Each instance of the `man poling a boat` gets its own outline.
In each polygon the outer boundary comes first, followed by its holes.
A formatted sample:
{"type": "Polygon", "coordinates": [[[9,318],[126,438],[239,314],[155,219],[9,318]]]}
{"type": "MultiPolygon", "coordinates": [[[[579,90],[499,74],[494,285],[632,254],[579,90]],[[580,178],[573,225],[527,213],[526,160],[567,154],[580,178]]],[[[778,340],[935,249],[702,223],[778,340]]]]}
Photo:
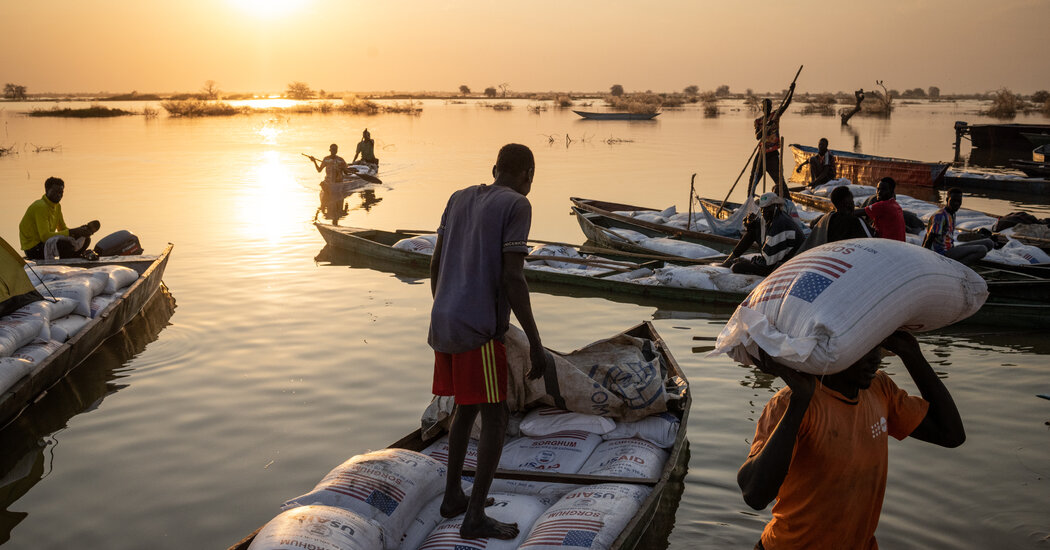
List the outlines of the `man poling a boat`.
{"type": "Polygon", "coordinates": [[[755,548],[765,550],[804,548],[823,549],[877,549],[875,536],[886,486],[888,459],[888,435],[902,441],[906,436],[952,449],[965,442],[965,431],[957,408],[947,388],[925,359],[914,336],[898,330],[844,371],[818,378],[783,365],[760,350],[760,358],[752,358],[761,371],[782,378],[786,385],[764,406],[746,462],[740,468],[737,479],[746,504],[759,511],[775,499],[772,516],[755,548]],[[910,396],[896,385],[888,374],[878,370],[881,348],[898,356],[923,397],[910,396]]]}
{"type": "Polygon", "coordinates": [[[554,370],[554,359],[543,347],[533,316],[524,269],[532,207],[526,197],[530,193],[536,165],[531,150],[520,144],[506,144],[500,151],[492,171],[495,182],[465,188],[452,194],[442,215],[430,267],[433,302],[428,342],[435,352],[433,394],[454,397],[456,408],[449,432],[448,472],[440,514],[447,519],[465,513],[460,533],[463,538],[515,539],[519,532],[517,524],[502,523],[484,514],[488,492],[501,456],[509,415],[506,401],[508,378],[506,352],[503,342],[512,310],[529,342],[531,367],[526,376],[535,380],[554,370]],[[462,472],[472,428],[479,413],[481,418],[476,475],[469,499],[461,487],[462,472]]]}
{"type": "Polygon", "coordinates": [[[20,244],[27,258],[37,260],[60,258],[84,258],[96,260],[99,256],[88,248],[93,234],[100,229],[100,221],[93,220],[82,226],[70,228],[65,223],[60,202],[64,195],[64,180],[56,177],[50,177],[44,182],[45,194],[28,207],[19,225],[20,244]]]}
{"type": "Polygon", "coordinates": [[[764,154],[756,155],[752,170],[752,179],[750,184],[749,195],[753,195],[763,175],[762,168],[773,181],[774,188],[779,187],[783,181],[781,170],[780,153],[781,143],[779,121],[791,102],[795,88],[795,82],[791,82],[787,95],[778,109],[773,111],[771,99],[766,98],[762,100],[763,115],[754,120],[755,138],[760,141],[764,154]]]}

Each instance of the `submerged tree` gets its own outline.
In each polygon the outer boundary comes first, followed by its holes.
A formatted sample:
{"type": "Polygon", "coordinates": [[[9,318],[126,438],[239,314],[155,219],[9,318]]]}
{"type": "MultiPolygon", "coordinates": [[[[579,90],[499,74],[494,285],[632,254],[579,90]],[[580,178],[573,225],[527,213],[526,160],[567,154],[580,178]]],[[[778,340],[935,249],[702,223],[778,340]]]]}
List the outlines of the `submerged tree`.
{"type": "Polygon", "coordinates": [[[213,80],[206,80],[202,88],[201,87],[201,92],[205,97],[205,99],[213,100],[218,99],[219,91],[217,87],[217,83],[213,80]]]}
{"type": "Polygon", "coordinates": [[[491,86],[486,88],[485,87],[484,94],[485,96],[490,98],[494,98],[497,94],[498,93],[496,88],[491,86]]]}
{"type": "Polygon", "coordinates": [[[509,90],[509,83],[505,82],[498,85],[501,93],[502,98],[503,96],[505,99],[509,90]]]}
{"type": "Polygon", "coordinates": [[[462,95],[469,95],[471,92],[470,88],[466,85],[459,85],[459,90],[462,95]]]}
{"type": "Polygon", "coordinates": [[[718,97],[725,97],[730,95],[730,87],[727,85],[719,85],[714,93],[718,97]]]}
{"type": "Polygon", "coordinates": [[[612,96],[619,97],[624,94],[624,89],[622,85],[618,84],[615,84],[610,87],[610,93],[612,96]]]}
{"type": "Polygon", "coordinates": [[[699,86],[695,85],[690,85],[686,87],[685,87],[683,91],[685,93],[689,95],[697,95],[699,92],[699,86]]]}
{"type": "Polygon", "coordinates": [[[289,83],[287,88],[286,95],[292,99],[301,100],[310,99],[315,94],[306,83],[299,81],[294,81],[289,83]]]}

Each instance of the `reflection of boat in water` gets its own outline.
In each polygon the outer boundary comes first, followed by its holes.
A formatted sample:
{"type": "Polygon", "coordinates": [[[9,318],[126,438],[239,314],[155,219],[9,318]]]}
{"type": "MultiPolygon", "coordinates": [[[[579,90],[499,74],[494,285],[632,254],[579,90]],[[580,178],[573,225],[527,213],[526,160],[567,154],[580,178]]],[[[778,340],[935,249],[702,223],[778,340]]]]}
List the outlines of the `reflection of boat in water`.
{"type": "Polygon", "coordinates": [[[96,409],[105,397],[125,387],[120,381],[125,375],[118,371],[158,338],[159,333],[167,326],[175,308],[175,300],[162,283],[137,316],[100,346],[72,372],[47,391],[40,400],[34,403],[0,432],[0,512],[0,545],[8,540],[11,532],[28,514],[9,510],[10,506],[35,486],[45,474],[47,458],[52,452],[55,442],[48,437],[64,428],[73,416],[96,409]]]}
{"type": "MultiPolygon", "coordinates": [[[[608,547],[613,550],[665,548],[684,489],[684,477],[687,471],[690,452],[686,434],[691,401],[691,393],[687,377],[668,348],[651,323],[644,322],[620,334],[651,341],[651,348],[659,358],[661,371],[666,370],[664,380],[680,379],[685,388],[682,398],[664,414],[671,414],[679,419],[679,427],[673,444],[667,451],[667,458],[657,477],[626,477],[606,475],[591,475],[545,471],[497,469],[495,480],[518,480],[545,483],[559,483],[577,486],[587,486],[606,483],[627,484],[651,489],[635,513],[608,547]]],[[[428,438],[423,438],[422,431],[418,429],[387,447],[421,452],[446,434],[443,430],[428,438]]],[[[247,550],[262,527],[232,546],[227,550],[247,550]]],[[[487,539],[479,539],[477,545],[468,548],[484,548],[487,539]]],[[[474,469],[464,468],[464,475],[473,475],[474,469]]],[[[590,548],[589,541],[586,546],[576,544],[575,548],[590,548]]],[[[425,543],[426,548],[438,548],[425,543]]]]}
{"type": "Polygon", "coordinates": [[[577,111],[572,111],[584,119],[591,120],[652,120],[661,113],[654,113],[633,113],[611,112],[595,112],[577,111]]]}
{"type": "Polygon", "coordinates": [[[137,315],[159,288],[173,245],[169,244],[161,254],[155,255],[105,257],[98,261],[76,259],[47,262],[48,265],[66,265],[80,267],[96,267],[102,265],[117,265],[131,268],[139,274],[138,279],[125,289],[122,295],[95,316],[78,332],[46,358],[33,366],[33,370],[0,396],[0,423],[6,422],[19,415],[22,410],[39,399],[56,383],[73,370],[107,339],[120,331],[122,327],[137,315]]]}

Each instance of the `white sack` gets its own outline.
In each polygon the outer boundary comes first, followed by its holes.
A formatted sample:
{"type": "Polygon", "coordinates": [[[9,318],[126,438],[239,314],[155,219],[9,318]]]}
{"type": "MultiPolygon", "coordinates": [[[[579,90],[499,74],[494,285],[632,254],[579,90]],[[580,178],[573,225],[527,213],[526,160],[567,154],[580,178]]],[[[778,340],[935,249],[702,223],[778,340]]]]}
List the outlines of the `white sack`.
{"type": "Polygon", "coordinates": [[[612,237],[614,238],[618,237],[625,242],[637,243],[648,239],[649,237],[637,231],[621,228],[610,228],[609,232],[616,236],[612,237]]]}
{"type": "Polygon", "coordinates": [[[596,448],[578,473],[586,475],[596,475],[610,477],[637,478],[659,478],[668,458],[668,452],[656,445],[645,440],[630,438],[604,441],[596,448]]]}
{"type": "Polygon", "coordinates": [[[654,276],[662,286],[681,288],[688,288],[706,290],[719,290],[711,279],[712,273],[704,269],[703,266],[677,266],[669,265],[669,266],[657,269],[654,276]]]}
{"type": "Polygon", "coordinates": [[[75,335],[89,322],[88,318],[81,315],[72,314],[55,321],[51,322],[51,335],[53,340],[60,342],[64,342],[75,335]]]}
{"type": "Polygon", "coordinates": [[[435,244],[428,239],[418,236],[419,237],[406,238],[394,243],[393,248],[430,255],[434,253],[435,244]]]}
{"type": "Polygon", "coordinates": [[[550,407],[539,407],[528,412],[520,425],[521,433],[526,436],[547,436],[557,432],[577,430],[602,435],[612,430],[616,425],[615,421],[609,418],[590,414],[572,412],[550,407]]]}
{"type": "Polygon", "coordinates": [[[512,440],[504,445],[498,468],[509,470],[553,472],[575,474],[602,440],[600,435],[582,431],[566,431],[542,437],[524,437],[512,440]]]}
{"type": "Polygon", "coordinates": [[[374,550],[383,547],[384,539],[379,528],[365,519],[351,512],[338,508],[326,506],[302,506],[281,513],[265,525],[256,536],[248,550],[374,550]]]}
{"type": "Polygon", "coordinates": [[[485,514],[498,521],[518,524],[519,534],[515,539],[503,540],[490,538],[474,539],[463,539],[459,533],[463,519],[463,515],[444,520],[436,526],[419,548],[419,550],[443,550],[484,548],[486,550],[511,550],[519,548],[536,519],[548,508],[551,502],[534,496],[497,493],[490,492],[489,496],[494,499],[494,504],[485,508],[485,514]]]}
{"type": "Polygon", "coordinates": [[[50,325],[47,316],[43,313],[36,311],[28,311],[22,308],[2,318],[6,320],[19,321],[27,321],[35,324],[39,323],[42,328],[33,340],[35,342],[48,342],[51,338],[50,325]]]}
{"type": "Polygon", "coordinates": [[[711,275],[711,280],[719,290],[726,292],[735,292],[744,293],[752,291],[765,278],[761,276],[749,274],[729,273],[716,273],[711,275]]]}
{"type": "Polygon", "coordinates": [[[666,218],[658,213],[647,213],[640,213],[634,217],[634,219],[658,225],[662,225],[666,224],[667,220],[666,218]]]}
{"type": "Polygon", "coordinates": [[[680,425],[680,419],[669,412],[665,412],[650,416],[635,422],[618,422],[613,430],[603,435],[603,439],[607,440],[627,438],[636,438],[643,439],[663,448],[672,447],[676,439],[680,425]]]}
{"type": "Polygon", "coordinates": [[[708,247],[694,243],[668,238],[648,238],[636,243],[638,245],[663,254],[670,255],[692,259],[703,259],[721,257],[726,256],[723,253],[708,247]]]}
{"type": "Polygon", "coordinates": [[[1050,263],[1050,256],[1040,248],[1035,246],[1025,244],[1011,238],[1001,250],[1017,257],[1029,264],[1046,264],[1050,263]]]}
{"type": "Polygon", "coordinates": [[[651,489],[643,486],[622,484],[600,484],[582,487],[566,495],[539,517],[522,546],[531,550],[560,550],[566,547],[607,550],[640,508],[651,489]]]}
{"type": "Polygon", "coordinates": [[[108,265],[88,269],[89,272],[98,272],[105,273],[108,279],[104,288],[103,294],[111,294],[130,285],[138,279],[139,275],[135,270],[124,266],[114,265],[108,265]]]}
{"type": "Polygon", "coordinates": [[[2,357],[0,360],[0,394],[2,394],[12,387],[17,382],[29,373],[32,368],[32,363],[24,359],[11,357],[2,357]]]}
{"type": "MultiPolygon", "coordinates": [[[[579,259],[584,259],[575,248],[568,246],[547,244],[539,246],[534,246],[528,254],[532,256],[544,256],[579,259]]],[[[571,269],[578,270],[584,267],[583,264],[559,261],[552,259],[542,261],[547,265],[556,268],[571,269]]]]}
{"type": "Polygon", "coordinates": [[[424,505],[410,524],[400,542],[400,546],[401,550],[417,550],[435,527],[445,519],[440,514],[440,506],[443,500],[443,495],[439,495],[424,505]]]}
{"type": "MultiPolygon", "coordinates": [[[[438,440],[422,451],[422,453],[438,461],[444,465],[448,466],[449,444],[449,436],[447,435],[438,440]]],[[[478,441],[475,439],[468,439],[468,445],[463,466],[469,469],[474,469],[477,465],[477,449],[478,441]]]]}
{"type": "Polygon", "coordinates": [[[16,350],[12,357],[24,359],[35,365],[42,362],[63,345],[55,341],[49,341],[47,342],[30,344],[16,350]]]}
{"type": "Polygon", "coordinates": [[[727,353],[740,363],[751,364],[750,355],[759,356],[759,347],[785,365],[816,375],[836,373],[846,369],[896,330],[927,331],[943,327],[969,317],[982,306],[988,294],[986,282],[970,268],[924,248],[888,239],[849,239],[816,247],[788,261],[756,287],[738,308],[718,337],[713,354],[727,353]]]}
{"type": "Polygon", "coordinates": [[[383,532],[386,550],[394,550],[421,507],[444,490],[446,467],[436,460],[420,453],[401,449],[386,449],[351,458],[330,472],[308,493],[290,500],[283,505],[285,509],[303,505],[318,504],[346,509],[378,524],[383,532]]]}
{"type": "Polygon", "coordinates": [[[31,342],[39,336],[42,330],[41,324],[44,322],[41,316],[31,316],[19,318],[8,317],[0,318],[0,357],[6,357],[12,355],[15,351],[31,342]]]}
{"type": "Polygon", "coordinates": [[[105,282],[99,278],[93,277],[74,277],[53,281],[46,283],[46,289],[43,284],[36,287],[42,296],[49,297],[53,296],[71,298],[77,302],[76,313],[87,317],[91,316],[91,300],[103,290],[105,282]]]}
{"type": "Polygon", "coordinates": [[[55,299],[48,297],[43,300],[39,300],[22,307],[15,312],[41,313],[48,321],[59,319],[66,316],[73,312],[77,306],[77,302],[73,299],[62,297],[55,299]]]}
{"type": "Polygon", "coordinates": [[[580,485],[519,480],[503,479],[494,479],[490,487],[490,492],[497,492],[530,495],[549,498],[553,501],[558,500],[566,494],[578,488],[580,485]]]}
{"type": "Polygon", "coordinates": [[[91,311],[91,318],[95,318],[112,303],[117,300],[118,296],[110,294],[103,294],[95,297],[90,301],[91,311]]]}
{"type": "Polygon", "coordinates": [[[646,268],[639,268],[628,272],[618,273],[601,278],[605,280],[622,281],[634,281],[634,280],[650,276],[654,273],[652,269],[646,268]]]}
{"type": "Polygon", "coordinates": [[[57,265],[42,265],[28,264],[23,268],[33,284],[38,286],[41,281],[47,282],[65,278],[71,274],[84,271],[84,269],[76,267],[57,265]]]}

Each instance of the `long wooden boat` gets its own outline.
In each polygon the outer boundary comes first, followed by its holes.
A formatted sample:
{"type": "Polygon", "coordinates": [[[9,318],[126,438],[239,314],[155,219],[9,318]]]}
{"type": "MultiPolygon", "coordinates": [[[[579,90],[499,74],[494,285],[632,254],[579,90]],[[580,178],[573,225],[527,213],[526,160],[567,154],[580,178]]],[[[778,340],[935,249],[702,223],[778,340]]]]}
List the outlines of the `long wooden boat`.
{"type": "MultiPolygon", "coordinates": [[[[646,321],[622,333],[631,336],[651,340],[667,371],[668,378],[679,376],[686,384],[685,398],[678,400],[680,406],[670,412],[679,418],[680,424],[678,434],[659,477],[651,478],[629,478],[543,472],[531,472],[497,469],[495,479],[505,479],[585,485],[604,483],[620,483],[642,485],[653,488],[633,519],[626,525],[610,548],[616,550],[653,547],[646,542],[651,538],[666,537],[666,533],[653,533],[649,528],[658,510],[663,514],[675,514],[681,494],[680,490],[672,503],[663,499],[665,491],[682,482],[689,455],[686,433],[691,401],[691,391],[688,386],[688,379],[663,340],[650,322],[646,321]]],[[[387,447],[422,451],[445,434],[438,434],[425,440],[418,429],[387,447]]],[[[262,527],[230,547],[228,550],[246,550],[262,527]]],[[[473,475],[474,470],[464,469],[464,475],[473,475]]]]}
{"type": "MultiPolygon", "coordinates": [[[[641,253],[636,262],[624,261],[632,257],[619,251],[590,247],[580,247],[580,253],[599,253],[616,258],[607,273],[591,276],[573,274],[566,272],[526,269],[525,274],[531,291],[560,295],[583,297],[599,297],[616,301],[661,306],[673,306],[677,309],[716,305],[735,307],[746,297],[746,293],[682,288],[658,285],[648,285],[607,278],[615,274],[642,268],[656,269],[665,265],[663,258],[641,253]]],[[[388,231],[347,227],[316,223],[317,228],[328,245],[350,254],[350,261],[363,260],[363,267],[418,277],[428,277],[431,256],[423,253],[393,248],[397,241],[419,235],[418,231],[388,231]]],[[[526,259],[549,259],[573,262],[562,258],[544,256],[530,257],[526,259]]],[[[541,241],[531,241],[537,244],[548,244],[541,241]]]]}
{"type": "Polygon", "coordinates": [[[1045,178],[1050,177],[1050,165],[1040,161],[1033,161],[1017,159],[1011,159],[1011,167],[1021,171],[1026,174],[1029,178],[1045,178]]]}
{"type": "Polygon", "coordinates": [[[1043,134],[1050,133],[1050,124],[1019,124],[1015,123],[1003,124],[977,124],[971,125],[964,122],[956,122],[956,131],[969,135],[973,147],[984,149],[1003,149],[1026,150],[1031,148],[1031,143],[1023,134],[1043,134]]]}
{"type": "Polygon", "coordinates": [[[1046,145],[1050,145],[1050,129],[1046,132],[1039,133],[1029,132],[1021,132],[1021,135],[1032,145],[1041,147],[1046,145]]]}
{"type": "Polygon", "coordinates": [[[593,120],[652,120],[661,113],[654,113],[633,113],[611,112],[595,112],[577,111],[572,111],[584,119],[593,120]]]}
{"type": "MultiPolygon", "coordinates": [[[[942,184],[944,175],[950,165],[946,163],[927,162],[871,155],[835,150],[831,150],[836,162],[836,178],[849,178],[855,184],[875,186],[882,177],[892,177],[898,184],[920,187],[935,187],[942,184]]],[[[794,157],[796,167],[804,163],[818,152],[816,147],[793,144],[789,145],[794,157]]],[[[810,180],[810,175],[807,169],[799,172],[792,170],[789,182],[807,184],[810,180]]]]}
{"type": "MultiPolygon", "coordinates": [[[[609,219],[595,213],[585,211],[575,206],[570,209],[588,240],[603,248],[647,255],[661,255],[670,262],[684,264],[709,264],[717,258],[694,259],[663,253],[629,241],[614,233],[615,226],[611,224],[609,219]]],[[[632,229],[649,237],[669,237],[665,233],[644,229],[640,230],[632,229]]],[[[670,237],[689,242],[687,238],[670,237]]]]}
{"type": "Polygon", "coordinates": [[[616,212],[640,212],[658,214],[660,210],[647,207],[576,197],[569,197],[575,207],[583,211],[596,214],[607,220],[606,226],[612,228],[623,228],[638,231],[649,236],[663,236],[677,238],[710,247],[725,253],[731,252],[738,242],[737,238],[723,236],[705,232],[695,231],[645,221],[616,212]]]}
{"type": "Polygon", "coordinates": [[[160,255],[102,257],[99,261],[73,259],[38,263],[52,265],[65,265],[81,267],[95,267],[103,265],[119,265],[131,268],[140,274],[139,278],[124,290],[123,294],[87,323],[79,332],[64,343],[47,358],[33,367],[33,371],[0,396],[0,426],[5,425],[15,418],[30,404],[41,398],[43,394],[76,367],[107,339],[117,333],[133,318],[137,315],[158,289],[173,246],[170,242],[160,255]]]}
{"type": "Polygon", "coordinates": [[[960,171],[952,169],[945,174],[944,187],[956,187],[966,190],[982,190],[1003,193],[1025,194],[1029,196],[1034,195],[1050,195],[1050,178],[1044,177],[1023,177],[1019,175],[1004,174],[970,171],[960,171]]]}

